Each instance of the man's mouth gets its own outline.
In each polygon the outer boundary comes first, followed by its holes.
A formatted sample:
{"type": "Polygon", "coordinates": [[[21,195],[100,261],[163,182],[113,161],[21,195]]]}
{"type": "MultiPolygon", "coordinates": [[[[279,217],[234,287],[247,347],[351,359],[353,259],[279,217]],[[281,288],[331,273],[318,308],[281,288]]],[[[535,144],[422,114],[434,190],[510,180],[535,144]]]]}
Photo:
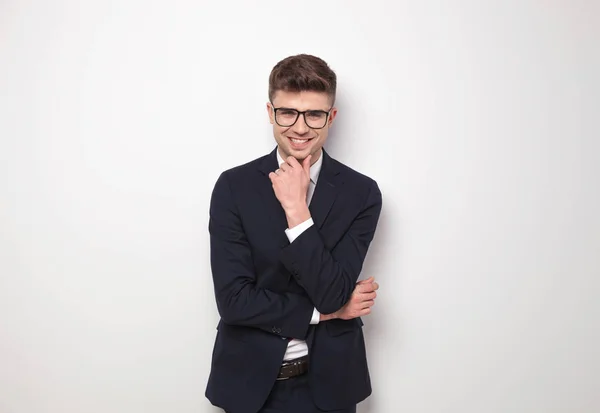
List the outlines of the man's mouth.
{"type": "Polygon", "coordinates": [[[296,138],[288,137],[292,145],[292,148],[297,149],[301,149],[309,145],[307,144],[314,138],[296,138]]]}

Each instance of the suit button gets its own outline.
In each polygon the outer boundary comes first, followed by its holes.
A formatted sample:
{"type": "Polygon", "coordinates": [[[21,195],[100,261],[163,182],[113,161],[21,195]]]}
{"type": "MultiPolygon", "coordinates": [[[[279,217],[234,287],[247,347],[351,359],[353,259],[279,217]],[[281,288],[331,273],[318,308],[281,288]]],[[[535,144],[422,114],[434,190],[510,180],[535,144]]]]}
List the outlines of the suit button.
{"type": "Polygon", "coordinates": [[[285,337],[281,337],[282,340],[287,340],[287,338],[285,337]]]}

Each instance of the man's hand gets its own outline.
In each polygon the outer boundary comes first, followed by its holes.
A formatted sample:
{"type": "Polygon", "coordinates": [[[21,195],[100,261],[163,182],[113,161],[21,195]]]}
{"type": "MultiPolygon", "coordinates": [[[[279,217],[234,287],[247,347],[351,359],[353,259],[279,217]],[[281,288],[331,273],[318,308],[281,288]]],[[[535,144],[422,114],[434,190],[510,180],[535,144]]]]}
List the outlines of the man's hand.
{"type": "Polygon", "coordinates": [[[310,181],[310,165],[311,155],[308,155],[301,164],[292,156],[288,157],[285,162],[281,164],[279,169],[268,174],[273,186],[274,193],[281,204],[286,214],[289,229],[296,226],[310,218],[310,212],[308,208],[306,200],[308,188],[310,181]]]}
{"type": "Polygon", "coordinates": [[[374,277],[368,278],[370,279],[359,281],[356,285],[350,299],[341,309],[336,312],[331,314],[321,314],[320,321],[324,321],[337,318],[347,320],[367,315],[371,313],[371,308],[377,295],[376,291],[379,287],[378,283],[374,281],[374,277]]]}

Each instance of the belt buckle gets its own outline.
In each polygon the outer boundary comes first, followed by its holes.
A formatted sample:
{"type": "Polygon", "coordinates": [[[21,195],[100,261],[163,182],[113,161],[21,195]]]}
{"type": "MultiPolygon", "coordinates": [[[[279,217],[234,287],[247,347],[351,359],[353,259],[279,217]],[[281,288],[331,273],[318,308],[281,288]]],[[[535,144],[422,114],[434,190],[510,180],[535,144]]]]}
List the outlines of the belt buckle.
{"type": "Polygon", "coordinates": [[[277,377],[276,380],[279,381],[287,380],[293,377],[295,377],[301,374],[298,370],[300,365],[304,362],[305,362],[304,358],[299,359],[287,361],[284,361],[281,366],[280,369],[286,368],[291,368],[288,376],[286,377],[277,377]]]}

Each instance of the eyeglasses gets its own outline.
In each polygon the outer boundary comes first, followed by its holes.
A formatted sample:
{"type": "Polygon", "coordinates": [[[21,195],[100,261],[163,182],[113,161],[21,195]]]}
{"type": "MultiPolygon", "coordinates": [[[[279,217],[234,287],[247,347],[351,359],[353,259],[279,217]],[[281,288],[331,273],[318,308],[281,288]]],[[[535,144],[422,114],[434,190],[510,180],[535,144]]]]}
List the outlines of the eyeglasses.
{"type": "Polygon", "coordinates": [[[332,108],[327,111],[321,110],[315,110],[299,111],[295,109],[281,107],[277,108],[273,107],[275,120],[278,125],[284,127],[291,127],[296,123],[300,115],[302,115],[307,126],[313,129],[321,129],[326,126],[329,115],[332,108]]]}

